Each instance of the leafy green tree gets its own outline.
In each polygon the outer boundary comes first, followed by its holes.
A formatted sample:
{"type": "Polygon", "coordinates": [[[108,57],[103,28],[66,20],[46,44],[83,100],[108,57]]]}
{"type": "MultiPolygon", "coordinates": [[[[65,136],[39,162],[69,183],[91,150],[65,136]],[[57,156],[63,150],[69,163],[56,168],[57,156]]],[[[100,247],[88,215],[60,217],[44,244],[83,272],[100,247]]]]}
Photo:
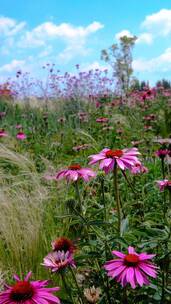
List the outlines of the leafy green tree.
{"type": "Polygon", "coordinates": [[[112,68],[113,72],[113,75],[116,80],[118,89],[121,94],[121,95],[125,95],[128,91],[129,90],[131,77],[133,73],[132,62],[132,52],[135,42],[137,38],[136,36],[131,37],[123,36],[124,37],[120,37],[120,41],[119,44],[114,44],[108,49],[103,49],[101,52],[101,59],[110,64],[112,68]]]}

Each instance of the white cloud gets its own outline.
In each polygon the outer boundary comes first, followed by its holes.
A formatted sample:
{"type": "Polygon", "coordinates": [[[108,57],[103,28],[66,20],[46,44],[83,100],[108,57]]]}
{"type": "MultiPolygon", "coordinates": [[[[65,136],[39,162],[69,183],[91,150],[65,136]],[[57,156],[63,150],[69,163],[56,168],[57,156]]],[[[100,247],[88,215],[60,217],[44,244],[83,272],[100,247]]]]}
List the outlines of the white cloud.
{"type": "Polygon", "coordinates": [[[130,37],[134,37],[134,35],[128,30],[122,30],[122,31],[117,33],[115,36],[116,40],[118,40],[122,37],[126,36],[132,38],[130,37]]]}
{"type": "Polygon", "coordinates": [[[151,15],[146,16],[146,17],[141,26],[142,27],[146,29],[150,32],[156,35],[166,36],[171,33],[171,10],[167,9],[161,9],[160,11],[151,15]]]}
{"type": "Polygon", "coordinates": [[[94,61],[94,62],[87,64],[86,64],[79,69],[82,71],[96,70],[97,69],[101,71],[107,70],[111,70],[111,67],[108,65],[101,65],[98,61],[94,61]]]}
{"type": "Polygon", "coordinates": [[[167,48],[162,54],[154,58],[150,59],[137,59],[133,61],[133,69],[137,72],[166,72],[171,70],[171,48],[167,48]]]}
{"type": "Polygon", "coordinates": [[[139,35],[136,41],[137,44],[141,43],[148,44],[152,44],[153,40],[153,37],[151,33],[143,33],[139,35]]]}
{"type": "Polygon", "coordinates": [[[18,69],[22,69],[25,64],[25,61],[23,60],[17,60],[15,59],[11,61],[11,62],[0,67],[0,72],[9,72],[9,73],[17,70],[18,69]]]}
{"type": "Polygon", "coordinates": [[[0,35],[8,36],[12,36],[18,33],[24,28],[26,24],[25,22],[21,22],[19,23],[13,19],[6,17],[1,16],[0,19],[0,35]]]}
{"type": "Polygon", "coordinates": [[[95,21],[94,22],[87,26],[88,27],[79,26],[77,27],[72,25],[68,23],[62,23],[58,25],[57,25],[51,22],[46,22],[38,26],[31,31],[27,31],[23,36],[20,42],[20,46],[23,47],[29,47],[45,45],[46,40],[49,39],[61,39],[68,42],[69,41],[75,40],[79,41],[79,39],[84,39],[91,34],[94,33],[103,27],[104,26],[100,23],[95,21]]]}

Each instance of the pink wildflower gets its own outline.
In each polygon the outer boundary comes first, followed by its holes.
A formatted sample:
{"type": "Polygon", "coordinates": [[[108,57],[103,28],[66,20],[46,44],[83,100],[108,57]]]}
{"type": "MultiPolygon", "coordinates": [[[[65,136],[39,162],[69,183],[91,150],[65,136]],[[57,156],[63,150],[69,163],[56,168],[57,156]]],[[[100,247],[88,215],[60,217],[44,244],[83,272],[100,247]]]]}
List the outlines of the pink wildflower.
{"type": "Polygon", "coordinates": [[[17,129],[22,129],[22,125],[20,124],[18,124],[14,127],[17,129]]]}
{"type": "Polygon", "coordinates": [[[61,178],[66,178],[67,181],[74,181],[74,182],[78,180],[78,179],[82,179],[86,182],[87,182],[92,178],[96,176],[96,174],[92,169],[88,168],[80,168],[82,167],[78,164],[75,164],[70,166],[66,169],[62,170],[57,173],[56,178],[58,180],[63,179],[61,178]]]}
{"type": "Polygon", "coordinates": [[[166,156],[167,155],[169,154],[169,150],[165,149],[159,149],[158,152],[157,150],[155,154],[157,154],[155,155],[162,159],[164,159],[166,156]]]}
{"type": "Polygon", "coordinates": [[[8,133],[3,129],[1,129],[0,132],[0,138],[5,137],[9,136],[8,135],[8,133]]]}
{"type": "Polygon", "coordinates": [[[76,268],[75,263],[73,256],[73,255],[70,251],[64,252],[66,251],[54,251],[50,253],[44,258],[42,265],[50,269],[51,269],[52,272],[57,272],[64,269],[69,266],[76,268]]]}
{"type": "Polygon", "coordinates": [[[131,173],[135,175],[138,174],[144,173],[148,173],[148,168],[147,168],[144,166],[139,162],[135,164],[131,169],[131,173]]]}
{"type": "Polygon", "coordinates": [[[130,283],[132,288],[136,288],[136,285],[140,285],[142,288],[143,284],[147,285],[150,283],[147,277],[148,276],[153,277],[151,278],[156,278],[157,274],[157,270],[156,272],[157,267],[148,260],[151,260],[155,255],[156,254],[139,253],[141,254],[136,253],[134,248],[130,246],[128,248],[128,254],[123,254],[122,252],[116,251],[112,251],[112,254],[118,257],[117,259],[114,259],[106,262],[104,266],[105,270],[107,270],[109,276],[113,278],[116,278],[116,281],[122,283],[120,284],[124,287],[129,283],[130,283]]]}
{"type": "Polygon", "coordinates": [[[137,148],[133,148],[120,150],[112,150],[105,148],[98,154],[92,155],[88,157],[92,159],[91,160],[89,163],[91,165],[95,164],[99,162],[100,162],[100,169],[104,170],[106,174],[110,172],[114,169],[115,164],[117,164],[122,170],[129,169],[130,169],[135,166],[135,164],[139,162],[138,158],[136,157],[141,153],[139,153],[137,148]]]}
{"type": "Polygon", "coordinates": [[[164,191],[164,189],[168,189],[171,190],[171,180],[168,180],[167,179],[163,180],[157,181],[157,186],[158,186],[160,191],[164,191]]]}
{"type": "Polygon", "coordinates": [[[22,132],[18,132],[16,136],[17,139],[22,140],[26,139],[26,135],[22,132]]]}
{"type": "Polygon", "coordinates": [[[30,271],[22,282],[16,274],[13,278],[17,281],[14,285],[10,286],[9,287],[8,285],[6,290],[1,292],[0,295],[0,304],[22,304],[26,303],[27,304],[31,304],[42,303],[47,304],[51,303],[51,304],[55,303],[60,304],[60,302],[59,298],[54,295],[53,296],[53,292],[59,291],[60,287],[48,288],[45,287],[49,284],[47,280],[43,281],[29,281],[30,275],[31,277],[31,273],[30,271]]]}
{"type": "Polygon", "coordinates": [[[97,119],[96,120],[97,123],[103,123],[101,124],[106,123],[110,120],[109,119],[104,117],[103,117],[101,117],[97,119]]]}

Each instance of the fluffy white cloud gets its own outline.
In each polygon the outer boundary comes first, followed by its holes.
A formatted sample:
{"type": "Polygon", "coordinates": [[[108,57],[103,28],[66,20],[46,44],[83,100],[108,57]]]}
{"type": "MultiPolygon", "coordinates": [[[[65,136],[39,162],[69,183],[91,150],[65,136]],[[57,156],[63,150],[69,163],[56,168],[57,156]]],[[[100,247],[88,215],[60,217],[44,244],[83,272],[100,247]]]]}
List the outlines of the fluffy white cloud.
{"type": "Polygon", "coordinates": [[[137,44],[141,43],[148,44],[152,44],[153,40],[153,37],[151,33],[143,33],[139,35],[136,41],[136,43],[139,43],[137,44]]]}
{"type": "Polygon", "coordinates": [[[162,54],[154,58],[150,59],[137,59],[133,61],[133,69],[137,72],[166,72],[170,70],[171,70],[171,48],[167,48],[162,54]]]}
{"type": "Polygon", "coordinates": [[[11,62],[0,67],[0,72],[7,72],[9,73],[17,70],[18,69],[22,69],[24,67],[25,63],[25,61],[23,60],[17,60],[15,59],[11,61],[11,62]]]}
{"type": "Polygon", "coordinates": [[[111,67],[110,66],[106,64],[107,65],[101,65],[98,61],[94,61],[94,62],[87,64],[86,64],[80,68],[81,71],[85,71],[94,70],[99,69],[97,70],[103,71],[107,69],[107,70],[111,70],[111,67]]]}
{"type": "Polygon", "coordinates": [[[171,33],[171,10],[167,9],[161,9],[160,11],[151,15],[146,16],[146,17],[141,26],[146,29],[150,32],[157,36],[159,35],[166,36],[171,33]]]}
{"type": "Polygon", "coordinates": [[[6,17],[1,16],[0,19],[0,35],[8,36],[12,36],[16,34],[22,30],[24,28],[26,24],[25,22],[21,22],[19,23],[13,19],[6,17]]]}
{"type": "Polygon", "coordinates": [[[79,26],[77,27],[72,25],[68,23],[64,23],[57,25],[51,22],[46,22],[38,26],[31,31],[30,32],[28,31],[24,34],[19,43],[21,47],[29,47],[40,46],[45,45],[47,39],[57,39],[59,38],[65,41],[70,42],[74,40],[84,39],[91,34],[94,33],[103,27],[104,26],[100,23],[95,21],[94,22],[87,26],[88,27],[79,26]]]}

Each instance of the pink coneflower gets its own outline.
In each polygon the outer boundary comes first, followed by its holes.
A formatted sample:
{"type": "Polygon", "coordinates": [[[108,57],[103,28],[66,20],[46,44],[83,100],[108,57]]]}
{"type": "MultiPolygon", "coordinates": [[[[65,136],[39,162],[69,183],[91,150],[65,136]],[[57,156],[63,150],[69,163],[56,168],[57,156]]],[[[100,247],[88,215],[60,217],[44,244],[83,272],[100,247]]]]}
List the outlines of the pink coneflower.
{"type": "Polygon", "coordinates": [[[137,148],[133,148],[120,150],[112,150],[105,148],[98,154],[92,155],[88,157],[92,159],[91,160],[89,163],[91,165],[100,162],[100,169],[104,170],[106,174],[113,170],[114,169],[114,165],[116,164],[123,170],[127,169],[131,169],[135,164],[139,162],[138,158],[136,157],[141,153],[139,153],[137,148]]]}
{"type": "Polygon", "coordinates": [[[73,242],[69,239],[65,237],[59,237],[61,238],[57,238],[57,239],[51,242],[53,251],[64,251],[66,253],[68,250],[71,254],[72,253],[74,252],[76,248],[73,242]]]}
{"type": "Polygon", "coordinates": [[[116,281],[122,283],[120,284],[124,287],[129,283],[130,283],[132,288],[136,288],[136,285],[141,285],[139,286],[147,285],[150,283],[147,277],[148,276],[155,278],[156,278],[157,274],[157,270],[156,272],[157,267],[148,260],[151,260],[155,255],[156,254],[139,253],[141,254],[136,253],[134,248],[130,246],[128,248],[128,254],[124,254],[118,251],[112,251],[112,254],[118,257],[117,259],[111,260],[105,263],[104,267],[107,271],[109,276],[113,278],[116,278],[116,281]]]}
{"type": "Polygon", "coordinates": [[[147,168],[144,166],[139,162],[135,164],[131,169],[131,173],[135,175],[138,174],[144,173],[148,173],[148,168],[147,168]]]}
{"type": "Polygon", "coordinates": [[[53,292],[59,291],[60,287],[48,288],[45,287],[49,284],[47,280],[43,281],[29,281],[30,275],[31,277],[31,272],[29,272],[23,281],[19,279],[19,278],[16,274],[14,277],[17,282],[15,284],[11,286],[7,286],[6,290],[0,293],[0,304],[38,304],[42,303],[47,304],[51,303],[51,304],[55,303],[60,304],[60,302],[59,298],[54,295],[53,296],[53,292]]]}
{"type": "Polygon", "coordinates": [[[79,151],[88,149],[88,148],[92,146],[89,144],[81,144],[83,145],[74,146],[72,149],[77,152],[79,151]]]}
{"type": "Polygon", "coordinates": [[[157,186],[159,187],[160,191],[164,191],[164,189],[167,189],[171,191],[171,180],[165,179],[163,180],[157,181],[157,186]]]}
{"type": "Polygon", "coordinates": [[[18,140],[22,140],[26,139],[26,137],[25,133],[21,132],[18,132],[16,136],[16,137],[18,140]]]}
{"type": "Polygon", "coordinates": [[[7,112],[0,112],[0,118],[1,120],[4,116],[5,118],[6,113],[7,112]]]}
{"type": "Polygon", "coordinates": [[[42,265],[48,268],[53,272],[57,272],[64,269],[69,266],[76,268],[75,263],[72,253],[68,251],[67,252],[61,251],[54,251],[50,253],[44,258],[42,265]]]}
{"type": "Polygon", "coordinates": [[[1,129],[0,132],[0,138],[5,137],[9,136],[8,135],[8,133],[3,129],[1,129]]]}
{"type": "Polygon", "coordinates": [[[163,159],[169,154],[169,150],[167,149],[159,149],[159,150],[155,152],[156,156],[157,156],[162,159],[163,159]]]}
{"type": "Polygon", "coordinates": [[[17,129],[22,129],[22,125],[20,124],[18,124],[14,127],[17,129]]]}
{"type": "Polygon", "coordinates": [[[97,123],[103,123],[101,124],[106,123],[110,120],[109,119],[104,117],[103,117],[101,117],[97,119],[96,120],[97,123]]]}
{"type": "Polygon", "coordinates": [[[82,167],[78,164],[73,164],[66,169],[59,171],[56,176],[56,179],[59,180],[63,178],[66,178],[67,181],[74,181],[74,182],[78,180],[78,179],[82,179],[86,182],[87,182],[92,178],[96,176],[96,174],[92,169],[88,168],[80,168],[82,167]]]}

